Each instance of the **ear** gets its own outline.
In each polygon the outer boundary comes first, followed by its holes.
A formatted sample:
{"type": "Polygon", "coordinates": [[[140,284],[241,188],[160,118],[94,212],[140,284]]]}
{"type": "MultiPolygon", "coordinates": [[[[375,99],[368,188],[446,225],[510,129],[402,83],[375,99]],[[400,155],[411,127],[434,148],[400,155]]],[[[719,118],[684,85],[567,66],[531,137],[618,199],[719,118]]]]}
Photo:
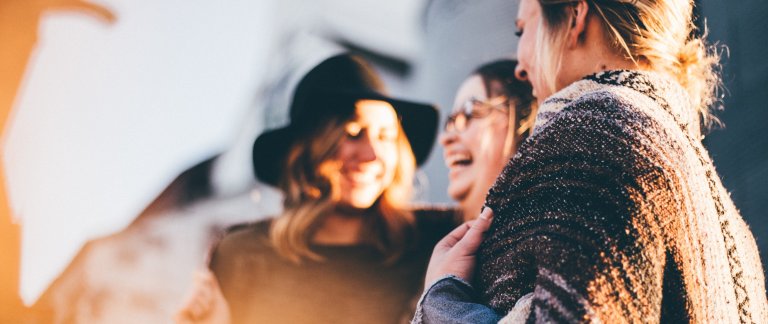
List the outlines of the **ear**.
{"type": "Polygon", "coordinates": [[[572,8],[573,12],[573,19],[571,27],[569,31],[567,46],[572,48],[579,44],[580,39],[586,31],[587,25],[587,21],[589,6],[585,0],[581,0],[576,2],[572,8]]]}

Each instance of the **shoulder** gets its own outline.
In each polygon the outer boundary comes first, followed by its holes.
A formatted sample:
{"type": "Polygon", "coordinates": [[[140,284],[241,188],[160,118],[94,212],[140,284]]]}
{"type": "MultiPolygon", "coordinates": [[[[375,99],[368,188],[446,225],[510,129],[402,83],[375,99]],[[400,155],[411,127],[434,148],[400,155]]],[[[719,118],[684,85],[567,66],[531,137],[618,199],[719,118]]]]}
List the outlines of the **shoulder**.
{"type": "Polygon", "coordinates": [[[218,241],[213,251],[214,254],[220,256],[233,256],[246,253],[257,253],[271,250],[269,242],[269,230],[272,220],[269,219],[256,222],[239,224],[227,228],[218,241]]]}
{"type": "Polygon", "coordinates": [[[256,280],[255,273],[264,273],[269,271],[270,264],[274,264],[278,257],[269,240],[269,230],[271,219],[257,222],[236,225],[229,228],[210,251],[209,262],[208,266],[220,281],[223,289],[231,289],[237,280],[256,280]]]}
{"type": "Polygon", "coordinates": [[[623,202],[629,201],[628,194],[637,191],[646,192],[652,188],[643,185],[653,183],[655,189],[659,184],[656,180],[662,179],[680,164],[670,164],[664,159],[678,153],[681,142],[670,134],[669,128],[647,112],[656,108],[645,107],[654,103],[647,98],[632,97],[639,92],[621,87],[598,87],[581,91],[577,94],[548,99],[542,106],[543,118],[534,133],[521,146],[517,154],[506,167],[491,190],[488,201],[496,213],[510,205],[510,198],[522,204],[528,203],[524,197],[533,197],[529,190],[542,190],[548,194],[540,196],[541,200],[529,203],[555,202],[563,203],[565,193],[576,195],[567,203],[583,204],[588,197],[597,197],[608,192],[615,193],[617,199],[623,202]]]}
{"type": "Polygon", "coordinates": [[[630,125],[627,123],[641,123],[650,116],[643,112],[642,106],[647,102],[638,101],[638,98],[633,98],[632,94],[626,92],[621,88],[603,88],[597,90],[588,92],[566,103],[560,112],[553,119],[553,121],[564,120],[571,121],[563,126],[577,127],[582,127],[587,125],[596,126],[594,123],[598,123],[606,127],[611,126],[630,125]]]}
{"type": "Polygon", "coordinates": [[[687,114],[685,93],[678,93],[677,88],[662,79],[632,71],[614,71],[586,78],[572,84],[544,101],[539,110],[533,135],[564,131],[571,132],[575,130],[588,128],[602,131],[602,135],[639,137],[647,137],[647,140],[656,140],[660,137],[671,136],[676,140],[683,140],[690,135],[695,135],[698,128],[687,114]]]}
{"type": "Polygon", "coordinates": [[[561,156],[575,154],[582,157],[593,157],[603,159],[607,157],[620,158],[638,157],[671,144],[670,129],[676,128],[676,124],[668,124],[669,120],[665,120],[652,100],[636,92],[620,87],[603,87],[582,93],[575,97],[566,99],[560,98],[549,99],[543,105],[541,114],[533,134],[526,142],[531,148],[521,147],[520,154],[525,155],[527,148],[547,155],[561,156]]]}

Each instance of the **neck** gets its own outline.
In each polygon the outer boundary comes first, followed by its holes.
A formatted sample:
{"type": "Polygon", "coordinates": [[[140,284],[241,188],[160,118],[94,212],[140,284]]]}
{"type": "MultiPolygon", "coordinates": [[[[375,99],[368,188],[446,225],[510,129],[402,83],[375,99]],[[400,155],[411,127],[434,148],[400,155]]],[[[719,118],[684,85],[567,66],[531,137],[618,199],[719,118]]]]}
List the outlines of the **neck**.
{"type": "Polygon", "coordinates": [[[473,201],[468,201],[472,199],[468,199],[460,204],[460,208],[462,212],[462,216],[464,221],[472,220],[478,217],[480,213],[481,209],[483,205],[483,201],[481,198],[480,200],[476,199],[473,201]]]}
{"type": "Polygon", "coordinates": [[[365,215],[364,211],[358,210],[334,210],[329,215],[325,216],[319,227],[315,233],[312,240],[315,243],[325,245],[354,245],[362,242],[361,233],[365,215]]]}
{"type": "Polygon", "coordinates": [[[470,191],[458,202],[462,213],[462,217],[464,221],[472,220],[478,217],[485,200],[487,193],[496,177],[484,180],[484,176],[480,175],[470,191]],[[486,183],[489,179],[490,182],[486,183]]]}
{"type": "Polygon", "coordinates": [[[565,71],[559,81],[558,90],[586,76],[609,70],[632,70],[645,69],[645,65],[641,62],[635,62],[628,58],[624,50],[618,49],[607,41],[607,36],[603,31],[600,21],[595,16],[591,15],[588,21],[589,26],[586,30],[584,37],[579,43],[567,49],[563,56],[561,71],[565,71]]]}
{"type": "Polygon", "coordinates": [[[572,67],[569,72],[561,82],[560,89],[589,75],[595,74],[603,71],[612,70],[637,70],[642,68],[632,61],[615,53],[606,53],[611,50],[605,49],[600,49],[600,47],[586,49],[577,55],[571,64],[572,67]]]}

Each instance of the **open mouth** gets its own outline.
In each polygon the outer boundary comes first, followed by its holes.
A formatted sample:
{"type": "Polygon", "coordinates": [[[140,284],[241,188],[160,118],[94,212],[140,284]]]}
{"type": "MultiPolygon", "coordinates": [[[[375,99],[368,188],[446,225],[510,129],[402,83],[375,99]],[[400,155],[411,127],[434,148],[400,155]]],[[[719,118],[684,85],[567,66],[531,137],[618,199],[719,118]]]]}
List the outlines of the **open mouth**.
{"type": "Polygon", "coordinates": [[[446,164],[448,167],[465,166],[471,165],[473,161],[471,155],[467,154],[455,154],[448,156],[446,159],[446,164]]]}

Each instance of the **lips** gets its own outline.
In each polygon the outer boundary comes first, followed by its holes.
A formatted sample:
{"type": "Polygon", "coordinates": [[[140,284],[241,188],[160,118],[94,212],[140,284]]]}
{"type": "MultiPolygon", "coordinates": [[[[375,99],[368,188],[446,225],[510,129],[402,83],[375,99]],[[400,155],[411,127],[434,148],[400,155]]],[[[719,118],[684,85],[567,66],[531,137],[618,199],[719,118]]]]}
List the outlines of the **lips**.
{"type": "Polygon", "coordinates": [[[466,166],[472,164],[473,160],[471,155],[467,153],[453,153],[446,156],[445,159],[446,166],[450,167],[448,168],[459,166],[466,166]]]}
{"type": "Polygon", "coordinates": [[[373,183],[379,180],[381,173],[374,171],[348,171],[344,173],[344,178],[348,181],[354,185],[365,185],[373,183]]]}

